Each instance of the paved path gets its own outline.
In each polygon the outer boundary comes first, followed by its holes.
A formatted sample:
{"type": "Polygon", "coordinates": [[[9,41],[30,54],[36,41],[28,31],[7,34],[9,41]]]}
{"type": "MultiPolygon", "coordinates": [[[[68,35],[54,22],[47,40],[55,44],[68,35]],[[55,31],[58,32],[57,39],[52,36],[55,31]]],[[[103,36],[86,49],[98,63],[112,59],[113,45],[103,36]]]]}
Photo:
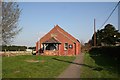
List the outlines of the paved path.
{"type": "Polygon", "coordinates": [[[69,67],[58,76],[58,78],[80,78],[80,75],[81,71],[80,73],[81,64],[83,64],[83,59],[84,53],[79,54],[77,57],[76,55],[76,59],[72,62],[74,63],[71,63],[69,67]]]}

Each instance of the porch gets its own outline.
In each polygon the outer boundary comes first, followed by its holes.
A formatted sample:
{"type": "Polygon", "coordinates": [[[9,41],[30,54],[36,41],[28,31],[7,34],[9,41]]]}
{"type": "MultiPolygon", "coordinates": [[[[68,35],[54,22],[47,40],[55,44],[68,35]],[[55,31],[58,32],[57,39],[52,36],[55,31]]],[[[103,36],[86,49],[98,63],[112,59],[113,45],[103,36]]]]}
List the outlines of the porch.
{"type": "Polygon", "coordinates": [[[55,38],[53,37],[48,40],[42,43],[43,47],[43,55],[55,55],[53,56],[57,55],[55,56],[59,55],[59,46],[61,43],[55,38]]]}

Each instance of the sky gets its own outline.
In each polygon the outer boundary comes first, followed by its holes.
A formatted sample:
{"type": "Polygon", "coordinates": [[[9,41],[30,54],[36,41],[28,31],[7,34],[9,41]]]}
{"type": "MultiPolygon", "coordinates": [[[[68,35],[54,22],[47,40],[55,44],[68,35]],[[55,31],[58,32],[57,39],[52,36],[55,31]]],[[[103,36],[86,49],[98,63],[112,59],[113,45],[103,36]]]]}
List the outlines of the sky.
{"type": "Polygon", "coordinates": [[[96,30],[104,28],[105,25],[109,23],[115,26],[116,29],[118,29],[118,8],[116,9],[110,18],[107,22],[103,27],[101,27],[114,8],[116,6],[117,2],[18,2],[19,5],[22,10],[19,20],[19,27],[22,27],[22,31],[15,37],[13,43],[11,43],[15,45],[28,46],[35,46],[37,41],[52,29],[56,25],[58,25],[63,29],[82,42],[88,42],[89,38],[90,40],[93,34],[94,18],[96,19],[96,30]]]}

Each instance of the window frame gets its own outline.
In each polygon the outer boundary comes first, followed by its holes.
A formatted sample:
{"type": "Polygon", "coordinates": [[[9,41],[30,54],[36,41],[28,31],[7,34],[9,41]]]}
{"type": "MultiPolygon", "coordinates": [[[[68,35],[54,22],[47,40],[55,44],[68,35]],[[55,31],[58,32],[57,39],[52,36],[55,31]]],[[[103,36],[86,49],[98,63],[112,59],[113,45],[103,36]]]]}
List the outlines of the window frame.
{"type": "Polygon", "coordinates": [[[73,44],[69,44],[69,48],[72,49],[73,49],[73,44]]]}
{"type": "Polygon", "coordinates": [[[69,45],[67,44],[69,43],[64,43],[64,50],[68,50],[69,45]]]}

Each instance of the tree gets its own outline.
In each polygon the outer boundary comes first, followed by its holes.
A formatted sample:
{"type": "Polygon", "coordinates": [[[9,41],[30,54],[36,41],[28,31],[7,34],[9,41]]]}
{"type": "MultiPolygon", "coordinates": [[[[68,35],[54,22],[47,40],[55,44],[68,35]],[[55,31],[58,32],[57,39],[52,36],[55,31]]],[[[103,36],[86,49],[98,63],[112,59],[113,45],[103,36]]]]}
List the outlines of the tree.
{"type": "MultiPolygon", "coordinates": [[[[117,43],[115,42],[120,42],[119,40],[120,38],[120,32],[119,34],[118,30],[116,30],[114,26],[110,24],[108,24],[103,28],[105,29],[98,30],[96,33],[97,37],[96,35],[97,39],[96,42],[97,40],[97,46],[99,46],[103,43],[105,45],[114,45],[117,43]]],[[[94,39],[92,36],[92,44],[94,39]]],[[[93,36],[94,36],[94,35],[93,34],[93,36]]]]}
{"type": "Polygon", "coordinates": [[[18,4],[15,2],[2,2],[2,14],[1,19],[2,17],[2,23],[0,25],[2,28],[2,44],[4,45],[9,44],[16,35],[20,32],[22,28],[19,28],[18,26],[18,22],[20,15],[21,11],[18,4]]]}

